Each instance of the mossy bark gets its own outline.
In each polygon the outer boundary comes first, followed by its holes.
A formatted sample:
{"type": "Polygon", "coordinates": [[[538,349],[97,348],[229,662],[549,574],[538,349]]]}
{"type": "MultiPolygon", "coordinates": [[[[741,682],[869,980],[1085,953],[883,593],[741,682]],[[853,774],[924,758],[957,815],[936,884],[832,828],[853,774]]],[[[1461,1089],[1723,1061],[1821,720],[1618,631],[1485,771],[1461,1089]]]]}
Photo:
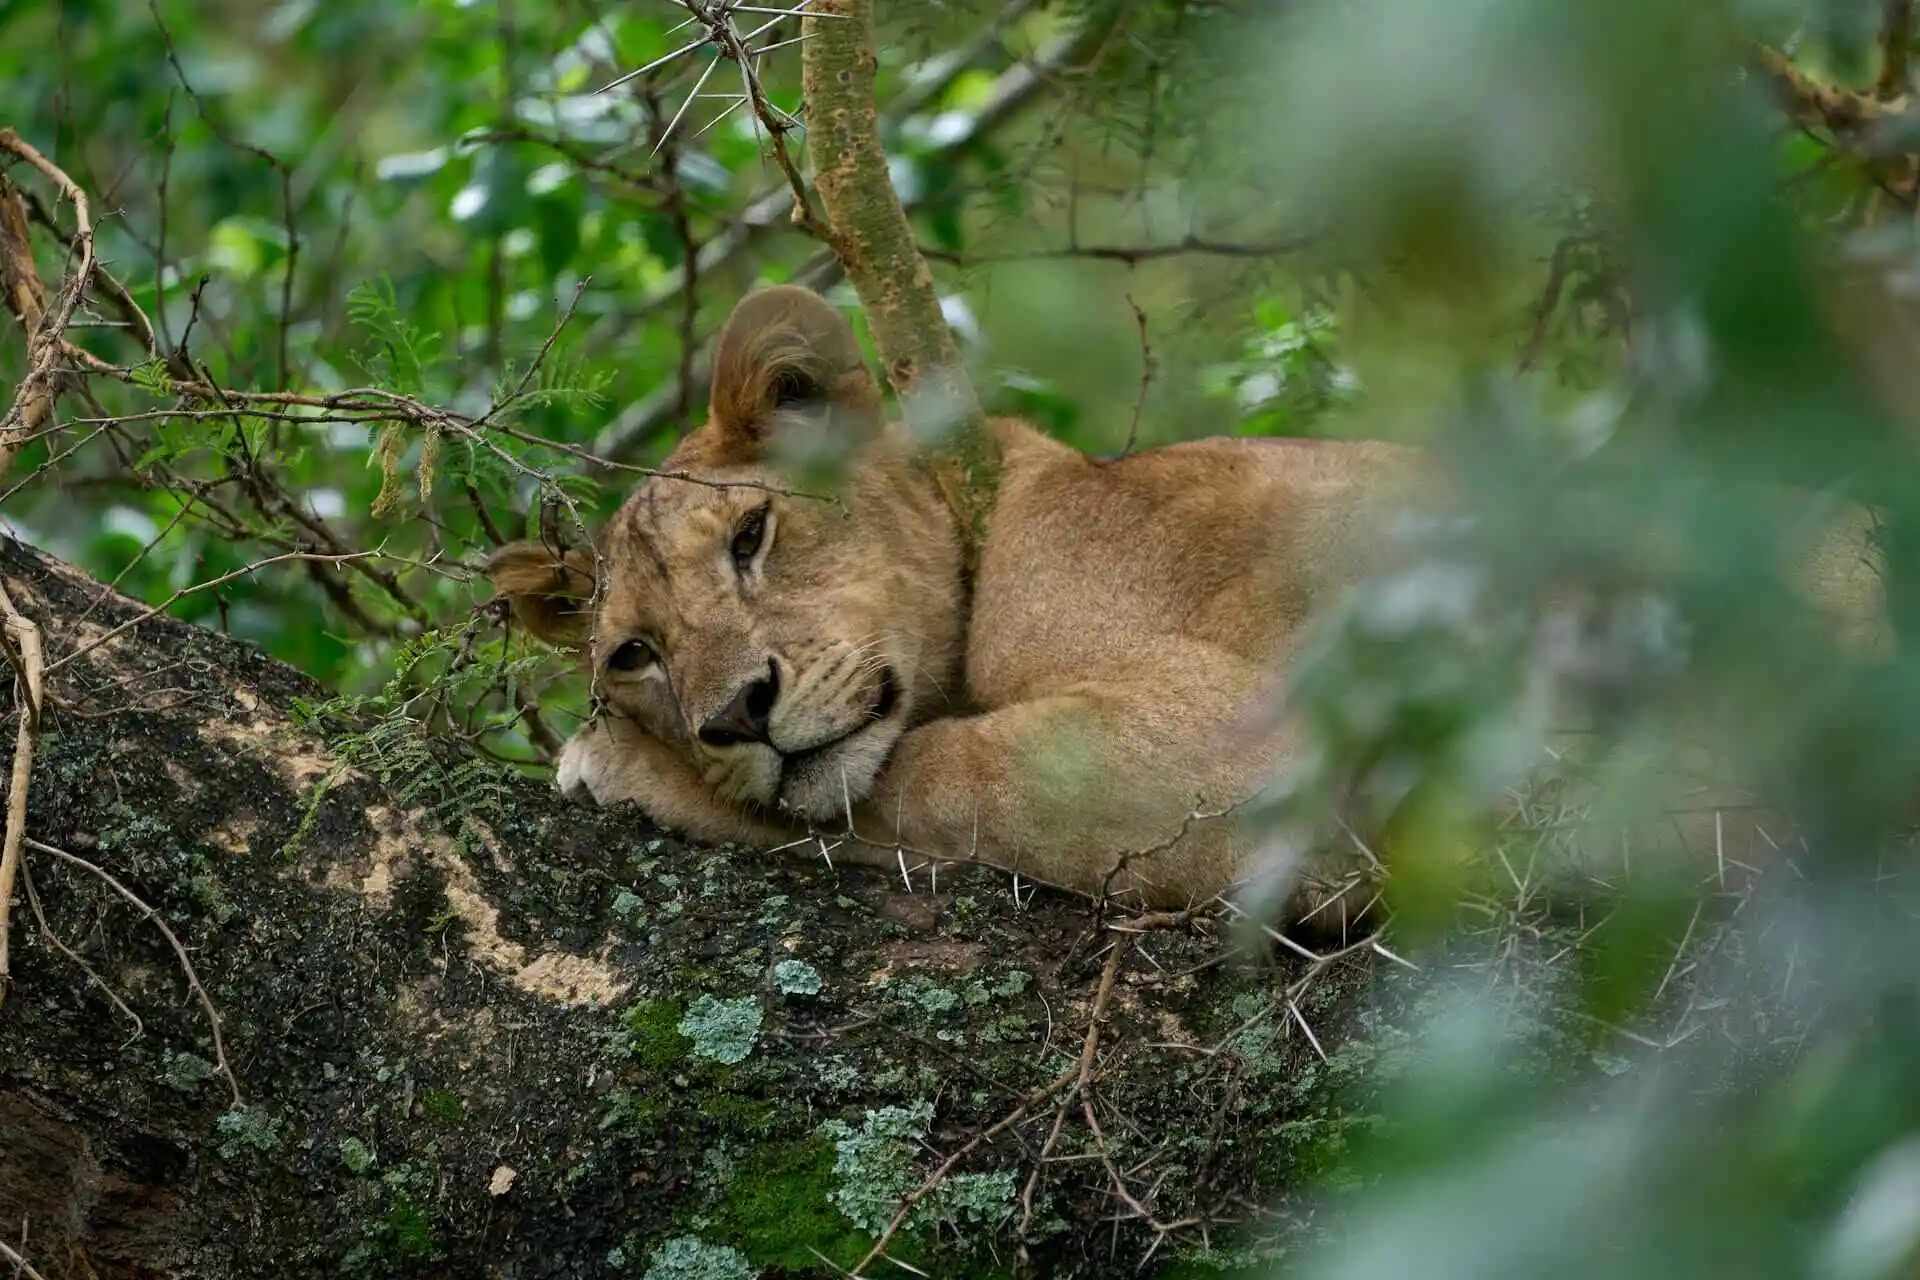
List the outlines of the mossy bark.
{"type": "MultiPolygon", "coordinates": [[[[1077,1056],[1100,961],[1082,904],[983,875],[943,876],[937,889],[801,857],[690,849],[625,812],[569,807],[540,781],[492,772],[453,746],[435,747],[436,766],[387,779],[341,768],[330,744],[299,726],[294,708],[324,691],[241,642],[158,617],[54,671],[30,792],[30,839],[95,862],[154,908],[183,942],[217,1010],[244,1106],[215,1071],[208,1024],[161,932],[81,867],[32,851],[27,866],[52,937],[16,904],[15,989],[0,1014],[0,1231],[50,1280],[97,1277],[769,1275],[834,1274],[872,1243],[860,1211],[883,1205],[1077,1056]],[[144,1023],[136,1029],[81,962],[144,1023]]],[[[1224,1221],[1281,1195],[1346,1123],[1316,1081],[1326,1072],[1270,997],[1286,970],[1208,963],[1217,943],[1192,931],[1154,935],[1123,969],[1101,1041],[1094,1095],[1111,1157],[1163,1221],[1207,1217],[1217,1247],[1237,1240],[1224,1221]]],[[[1154,1247],[1154,1234],[1116,1199],[1077,1109],[1069,1115],[1020,1240],[1018,1195],[1054,1117],[1044,1106],[955,1169],[972,1177],[891,1251],[937,1275],[1006,1273],[1021,1256],[1041,1275],[1120,1274],[1154,1247]]],[[[63,655],[138,614],[135,604],[21,545],[0,542],[6,588],[63,655]]],[[[1358,968],[1315,987],[1305,1012],[1333,1051],[1358,968]]],[[[1154,1267],[1194,1265],[1191,1227],[1156,1252],[1154,1267]]],[[[1284,1218],[1261,1229],[1284,1242],[1284,1218]]]]}

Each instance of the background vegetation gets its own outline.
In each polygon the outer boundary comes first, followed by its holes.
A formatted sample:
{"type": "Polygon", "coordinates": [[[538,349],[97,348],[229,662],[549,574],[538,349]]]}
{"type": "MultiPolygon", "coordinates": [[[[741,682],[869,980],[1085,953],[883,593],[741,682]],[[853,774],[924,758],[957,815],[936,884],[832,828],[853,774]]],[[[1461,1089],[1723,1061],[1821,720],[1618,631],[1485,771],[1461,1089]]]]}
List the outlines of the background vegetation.
{"type": "MultiPolygon", "coordinates": [[[[1840,501],[1872,502],[1895,624],[1909,636],[1920,604],[1913,427],[1915,134],[1909,108],[1911,9],[1903,0],[1178,2],[966,3],[883,4],[882,116],[896,174],[984,397],[1096,452],[1215,432],[1359,434],[1426,441],[1456,463],[1472,519],[1412,532],[1413,564],[1363,591],[1302,669],[1298,696],[1317,730],[1315,768],[1274,816],[1276,841],[1304,839],[1325,796],[1348,788],[1402,837],[1391,898],[1421,975],[1403,1012],[1412,1068],[1370,1078],[1379,1122],[1326,1159],[1321,1186],[1342,1229],[1295,1266],[1338,1275],[1909,1275],[1920,1248],[1919,1021],[1906,821],[1920,742],[1920,671],[1910,655],[1848,661],[1772,566],[1840,501]],[[1725,727],[1733,758],[1802,820],[1746,847],[1630,877],[1603,914],[1556,918],[1529,870],[1595,815],[1677,768],[1676,716],[1707,710],[1725,727]],[[1572,688],[1613,746],[1576,800],[1549,761],[1543,681],[1572,688]]],[[[71,335],[98,359],[0,479],[6,526],[172,612],[251,638],[410,736],[456,732],[500,757],[538,763],[570,729],[579,693],[497,627],[473,572],[493,544],[532,528],[594,522],[701,412],[704,338],[754,280],[838,280],[822,248],[788,225],[785,186],[746,113],[705,98],[668,132],[702,64],[692,58],[603,96],[593,89],[689,40],[672,4],[113,4],[68,0],[8,10],[0,50],[0,116],[91,194],[97,256],[133,305],[98,287],[71,335]]],[[[32,229],[8,230],[8,292],[61,277],[73,213],[35,173],[12,167],[32,229]]],[[[798,59],[764,64],[774,101],[798,112],[798,59]]],[[[0,348],[10,384],[30,367],[18,340],[0,348]]]]}

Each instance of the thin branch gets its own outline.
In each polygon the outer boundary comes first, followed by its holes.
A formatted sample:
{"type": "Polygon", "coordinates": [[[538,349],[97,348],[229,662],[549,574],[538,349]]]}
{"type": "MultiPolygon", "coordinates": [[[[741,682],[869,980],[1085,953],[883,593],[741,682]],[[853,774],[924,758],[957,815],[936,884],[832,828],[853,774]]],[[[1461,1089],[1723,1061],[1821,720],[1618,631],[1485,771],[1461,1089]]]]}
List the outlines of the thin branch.
{"type": "Polygon", "coordinates": [[[45,915],[30,869],[23,864],[21,870],[21,882],[30,909],[44,941],[73,964],[103,992],[116,1009],[133,1023],[134,1032],[124,1044],[129,1045],[144,1035],[144,1022],[107,981],[61,938],[45,915]]]}
{"type": "Polygon", "coordinates": [[[315,561],[323,563],[343,563],[378,556],[377,550],[333,555],[321,555],[305,552],[292,552],[264,558],[217,577],[179,589],[159,604],[150,607],[102,635],[72,650],[47,666],[46,671],[54,671],[78,658],[110,643],[129,630],[157,616],[185,597],[216,588],[227,583],[252,574],[267,566],[292,561],[315,561]]]}
{"type": "Polygon", "coordinates": [[[10,919],[14,883],[20,868],[24,849],[28,793],[42,710],[44,668],[40,628],[16,608],[4,584],[0,581],[0,620],[12,645],[7,654],[16,671],[18,725],[7,800],[4,837],[0,839],[0,1005],[4,1002],[10,983],[10,919]]]}
{"type": "MultiPolygon", "coordinates": [[[[38,432],[52,414],[60,380],[59,364],[66,332],[94,270],[94,236],[87,196],[69,176],[10,128],[0,128],[0,151],[24,161],[42,173],[73,206],[76,226],[73,238],[77,260],[64,279],[51,307],[39,316],[29,333],[29,368],[4,419],[0,419],[0,475],[5,475],[21,437],[38,432]]],[[[26,274],[32,274],[30,248],[8,244],[8,258],[26,252],[26,274]]],[[[6,272],[10,278],[23,269],[11,261],[6,272]]],[[[5,221],[10,224],[17,215],[18,205],[5,221]]]]}
{"type": "Polygon", "coordinates": [[[0,1259],[10,1264],[14,1269],[15,1275],[26,1280],[46,1280],[46,1277],[31,1265],[22,1254],[4,1242],[0,1240],[0,1259]]]}
{"type": "Polygon", "coordinates": [[[1567,235],[1557,242],[1551,254],[1547,279],[1535,308],[1535,314],[1517,364],[1519,373],[1529,373],[1535,366],[1545,342],[1552,317],[1559,304],[1570,270],[1573,251],[1585,237],[1567,235]]]}
{"type": "Polygon", "coordinates": [[[1150,341],[1147,315],[1129,293],[1126,300],[1134,316],[1138,332],[1141,362],[1140,381],[1122,454],[1131,454],[1136,444],[1140,425],[1156,365],[1150,341]]]}
{"type": "Polygon", "coordinates": [[[1129,245],[1069,245],[1035,249],[969,254],[922,246],[920,252],[931,260],[962,267],[971,267],[1001,263],[1072,259],[1110,261],[1132,266],[1145,262],[1187,255],[1214,256],[1234,258],[1268,258],[1296,253],[1314,244],[1314,237],[1302,236],[1267,242],[1237,242],[1213,240],[1189,234],[1180,240],[1161,244],[1129,245]]]}

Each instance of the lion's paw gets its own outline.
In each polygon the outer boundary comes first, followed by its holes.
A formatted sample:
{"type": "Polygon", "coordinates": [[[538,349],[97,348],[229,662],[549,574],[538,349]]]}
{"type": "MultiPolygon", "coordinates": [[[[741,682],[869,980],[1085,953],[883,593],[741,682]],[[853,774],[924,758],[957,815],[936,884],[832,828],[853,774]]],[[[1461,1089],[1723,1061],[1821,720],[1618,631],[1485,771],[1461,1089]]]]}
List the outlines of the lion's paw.
{"type": "Polygon", "coordinates": [[[596,790],[596,781],[604,779],[610,762],[607,758],[613,745],[611,736],[595,723],[588,723],[563,745],[556,767],[556,787],[565,798],[579,804],[593,806],[605,803],[596,790]]]}

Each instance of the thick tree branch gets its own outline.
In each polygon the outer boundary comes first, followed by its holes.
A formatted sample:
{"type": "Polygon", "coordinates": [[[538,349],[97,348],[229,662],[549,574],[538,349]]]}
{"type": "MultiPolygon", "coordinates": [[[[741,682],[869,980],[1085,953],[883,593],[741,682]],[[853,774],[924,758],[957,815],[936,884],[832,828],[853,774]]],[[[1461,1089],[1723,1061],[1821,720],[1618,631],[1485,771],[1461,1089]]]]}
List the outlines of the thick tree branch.
{"type": "Polygon", "coordinates": [[[376,1275],[607,1274],[616,1249],[636,1276],[690,1236],[739,1253],[752,1274],[846,1275],[901,1212],[885,1257],[929,1275],[974,1275],[1018,1254],[1040,1275],[1083,1269],[1086,1240],[1115,1271],[1149,1261],[1165,1226],[1194,1249],[1238,1220],[1267,1236],[1287,1228],[1254,1208],[1272,1152],[1320,1098],[1258,1112],[1235,1107],[1241,1036],[1255,1036],[1281,1072],[1305,1068],[1313,1048],[1282,1021],[1311,985],[1317,1038],[1332,1048],[1367,966],[1229,963],[1206,919],[1105,920],[1079,899],[1021,890],[983,868],[955,869],[933,894],[876,870],[686,848],[627,808],[580,809],[543,783],[491,768],[410,718],[307,714],[327,693],[249,646],[188,625],[1,538],[0,573],[18,610],[43,621],[49,650],[78,655],[45,673],[47,709],[27,852],[43,912],[14,938],[20,992],[0,1014],[0,1236],[48,1275],[182,1275],[218,1280],[306,1274],[357,1257],[376,1275]],[[827,1121],[857,1132],[892,1173],[856,1222],[827,1121]],[[1002,1211],[958,1234],[941,1229],[946,1179],[992,1194],[1002,1211]],[[1202,1164],[1161,1162],[1160,1133],[1210,1133],[1202,1164]],[[1061,956],[1063,939],[1111,942],[1101,981],[1061,956]],[[365,753],[373,740],[412,744],[391,783],[365,753]],[[1016,1193],[1045,1164],[1043,1213],[1023,1221],[1016,1193]],[[875,1114],[922,1116],[911,1136],[862,1132],[875,1114]],[[1059,1111],[1091,1096],[1102,1109],[1083,1135],[1072,1111],[1049,1148],[1059,1111]],[[712,1180],[712,1150],[738,1152],[738,1176],[712,1180]],[[193,698],[190,706],[152,702],[160,680],[193,698]],[[926,994],[965,985],[966,1000],[937,1009],[926,994]],[[146,1019],[134,1042],[109,1022],[117,1013],[146,1019]],[[394,1253],[397,1204],[415,1252],[394,1253]],[[944,1088],[955,1062],[975,1087],[944,1088]]]}
{"type": "Polygon", "coordinates": [[[1883,65],[1876,90],[1863,92],[1822,82],[1794,65],[1784,54],[1763,46],[1753,52],[1759,75],[1768,81],[1785,114],[1805,129],[1824,131],[1834,149],[1860,162],[1881,191],[1904,209],[1911,210],[1920,196],[1920,152],[1916,152],[1911,141],[1920,122],[1912,97],[1904,89],[1906,42],[1911,30],[1889,10],[1887,31],[1883,33],[1883,65]]]}
{"type": "Polygon", "coordinates": [[[893,187],[879,133],[871,0],[837,0],[804,19],[803,92],[814,181],[828,226],[826,238],[860,298],[878,354],[912,429],[941,440],[941,450],[957,464],[958,473],[950,493],[964,527],[978,534],[996,489],[999,460],[984,429],[984,417],[945,319],[931,273],[893,187]]]}

